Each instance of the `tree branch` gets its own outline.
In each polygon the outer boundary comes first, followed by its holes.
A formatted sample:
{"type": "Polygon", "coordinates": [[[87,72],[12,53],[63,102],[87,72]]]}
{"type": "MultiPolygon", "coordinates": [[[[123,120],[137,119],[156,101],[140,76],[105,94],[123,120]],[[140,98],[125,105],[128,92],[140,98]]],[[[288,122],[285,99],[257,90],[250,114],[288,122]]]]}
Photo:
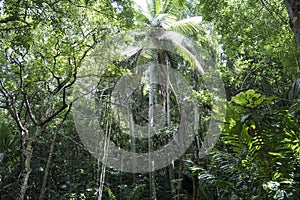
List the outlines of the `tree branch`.
{"type": "Polygon", "coordinates": [[[38,124],[41,126],[42,126],[50,121],[63,111],[64,109],[68,107],[67,103],[66,102],[66,90],[67,89],[63,88],[63,104],[60,109],[59,109],[51,115],[41,120],[38,124]]]}
{"type": "Polygon", "coordinates": [[[30,106],[28,99],[26,94],[22,95],[24,96],[24,99],[27,110],[29,114],[29,116],[31,120],[34,124],[35,125],[37,125],[37,119],[36,121],[35,117],[32,112],[30,106]]]}
{"type": "Polygon", "coordinates": [[[7,17],[6,18],[0,19],[0,24],[3,23],[7,23],[13,21],[15,21],[19,19],[19,17],[15,15],[7,17]]]}

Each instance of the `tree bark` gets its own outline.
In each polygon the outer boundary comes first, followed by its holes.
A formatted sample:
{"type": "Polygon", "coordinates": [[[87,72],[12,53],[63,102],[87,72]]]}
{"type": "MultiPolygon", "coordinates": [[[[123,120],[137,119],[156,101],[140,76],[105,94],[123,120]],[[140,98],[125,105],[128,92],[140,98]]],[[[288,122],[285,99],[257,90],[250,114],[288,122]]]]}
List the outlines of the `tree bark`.
{"type": "Polygon", "coordinates": [[[22,200],[26,197],[25,196],[28,186],[28,182],[30,174],[32,170],[31,171],[30,163],[33,151],[33,147],[32,146],[33,142],[33,138],[29,138],[26,143],[26,147],[24,151],[23,150],[22,155],[25,159],[24,160],[24,167],[25,168],[21,169],[20,177],[21,181],[21,186],[18,199],[21,200],[22,200]]]}
{"type": "Polygon", "coordinates": [[[25,199],[25,195],[28,187],[28,183],[31,171],[32,171],[31,166],[30,164],[33,152],[33,145],[35,141],[35,137],[41,133],[41,127],[38,126],[36,129],[35,135],[31,137],[29,137],[28,130],[22,130],[22,135],[25,137],[22,137],[22,147],[23,147],[21,155],[22,158],[21,161],[21,171],[19,176],[20,180],[20,190],[18,195],[18,199],[21,200],[25,199]]]}
{"type": "Polygon", "coordinates": [[[300,53],[300,1],[298,0],[286,0],[284,1],[289,17],[290,21],[290,25],[292,30],[294,34],[295,39],[297,44],[298,50],[300,53]]]}

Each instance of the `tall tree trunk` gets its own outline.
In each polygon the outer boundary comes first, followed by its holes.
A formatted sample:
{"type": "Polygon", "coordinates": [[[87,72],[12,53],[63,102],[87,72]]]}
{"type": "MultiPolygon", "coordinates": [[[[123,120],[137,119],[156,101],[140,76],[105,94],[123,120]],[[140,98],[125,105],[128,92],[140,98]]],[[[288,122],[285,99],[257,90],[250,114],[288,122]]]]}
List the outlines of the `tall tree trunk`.
{"type": "Polygon", "coordinates": [[[153,150],[153,143],[152,139],[153,133],[152,134],[154,124],[153,117],[154,114],[153,111],[155,91],[155,74],[156,76],[155,70],[155,66],[151,65],[150,68],[150,87],[149,104],[148,123],[148,141],[149,161],[149,168],[150,172],[149,175],[150,195],[151,199],[156,200],[156,192],[154,167],[153,154],[152,156],[153,150]]]}
{"type": "MultiPolygon", "coordinates": [[[[171,121],[170,104],[170,95],[169,80],[167,80],[168,83],[166,85],[166,111],[167,125],[170,129],[171,125],[171,121]]],[[[173,182],[174,178],[175,180],[174,166],[174,162],[173,160],[169,166],[169,177],[170,181],[171,193],[172,195],[176,195],[176,191],[175,186],[173,182]]],[[[168,73],[167,76],[169,79],[168,73]]]]}
{"type": "MultiPolygon", "coordinates": [[[[170,84],[170,80],[169,73],[170,63],[168,60],[168,58],[166,52],[161,52],[159,58],[159,64],[165,65],[166,70],[165,71],[164,77],[166,78],[165,82],[166,92],[166,96],[164,102],[166,117],[166,124],[168,128],[171,128],[171,114],[170,105],[171,107],[170,100],[171,91],[170,84]]],[[[171,193],[174,197],[176,194],[176,190],[173,181],[175,179],[174,166],[174,161],[172,161],[170,165],[168,167],[169,177],[171,192],[171,193]]]]}
{"type": "MultiPolygon", "coordinates": [[[[169,74],[170,64],[167,52],[163,51],[160,51],[158,55],[158,63],[160,66],[161,64],[163,69],[167,69],[163,72],[165,73],[164,76],[166,79],[166,110],[166,123],[169,128],[171,125],[171,116],[170,107],[171,105],[170,100],[171,88],[169,74]]],[[[172,161],[172,163],[168,166],[169,176],[171,191],[172,195],[176,196],[176,192],[176,188],[173,182],[173,181],[175,178],[174,165],[174,161],[172,161]]],[[[182,176],[182,166],[183,162],[182,158],[183,158],[181,155],[180,160],[180,168],[179,177],[177,178],[181,178],[182,176]]],[[[180,189],[177,191],[178,193],[178,200],[180,197],[180,195],[182,191],[180,189]]],[[[181,188],[181,187],[182,186],[178,187],[181,188]]]]}
{"type": "MultiPolygon", "coordinates": [[[[199,163],[200,162],[200,158],[199,154],[200,154],[201,141],[198,130],[199,128],[200,119],[199,116],[199,106],[197,102],[197,105],[194,106],[194,133],[196,145],[195,157],[197,162],[199,163]]],[[[199,199],[198,190],[198,178],[193,176],[193,191],[192,198],[193,200],[197,200],[199,199]]],[[[193,88],[195,91],[199,91],[199,72],[196,70],[194,70],[193,73],[193,88]]]]}
{"type": "Polygon", "coordinates": [[[290,25],[292,30],[294,34],[295,39],[297,43],[298,50],[300,53],[300,1],[298,0],[285,0],[284,2],[288,12],[290,20],[290,25]]]}

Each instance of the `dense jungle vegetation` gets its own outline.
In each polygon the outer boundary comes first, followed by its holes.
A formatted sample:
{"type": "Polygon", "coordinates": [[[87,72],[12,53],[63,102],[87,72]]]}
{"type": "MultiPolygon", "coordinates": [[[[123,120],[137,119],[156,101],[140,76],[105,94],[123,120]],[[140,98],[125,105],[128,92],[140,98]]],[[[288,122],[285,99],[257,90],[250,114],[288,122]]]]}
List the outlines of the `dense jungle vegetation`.
{"type": "MultiPolygon", "coordinates": [[[[126,200],[154,199],[161,200],[223,200],[300,199],[300,2],[296,0],[151,0],[144,1],[120,0],[0,0],[0,196],[1,200],[54,199],[77,200],[81,199],[126,200]],[[184,133],[189,130],[193,134],[176,140],[180,149],[186,147],[185,151],[162,167],[157,168],[157,161],[145,165],[139,160],[119,160],[107,144],[128,152],[147,153],[167,147],[169,142],[177,137],[176,133],[180,131],[184,133]],[[93,92],[83,85],[95,80],[91,105],[95,106],[95,121],[88,117],[78,118],[78,110],[85,107],[89,116],[94,116],[81,99],[93,92]],[[102,132],[90,137],[86,136],[94,122],[98,123],[102,132]],[[127,111],[118,106],[118,95],[126,95],[127,111]],[[128,164],[147,171],[125,171],[122,166],[128,164]],[[116,159],[121,168],[111,167],[107,159],[116,159]],[[131,47],[132,53],[124,55],[118,49],[131,47]],[[220,132],[216,139],[207,139],[217,128],[220,132]],[[98,142],[97,138],[102,133],[105,142],[98,142]],[[146,70],[137,66],[150,66],[146,70]],[[159,79],[165,84],[159,84],[155,79],[159,79]],[[188,137],[192,139],[191,144],[187,144],[188,137]],[[136,80],[145,82],[139,85],[136,80]],[[98,149],[103,149],[101,156],[98,149]]],[[[161,156],[162,164],[172,153],[161,156]]],[[[149,154],[149,161],[155,154],[149,154]]]]}

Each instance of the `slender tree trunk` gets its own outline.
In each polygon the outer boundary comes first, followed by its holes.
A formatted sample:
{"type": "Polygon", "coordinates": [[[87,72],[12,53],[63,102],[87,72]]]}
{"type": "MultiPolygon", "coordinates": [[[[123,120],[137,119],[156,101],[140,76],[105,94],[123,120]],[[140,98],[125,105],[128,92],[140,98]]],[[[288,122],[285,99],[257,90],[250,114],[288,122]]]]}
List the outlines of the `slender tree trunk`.
{"type": "MultiPolygon", "coordinates": [[[[99,189],[98,187],[99,192],[98,196],[98,200],[102,200],[103,190],[105,178],[106,171],[106,167],[107,155],[109,147],[109,141],[111,130],[111,124],[107,121],[106,125],[106,129],[105,140],[103,148],[104,148],[104,153],[102,161],[101,169],[101,173],[99,182],[99,189]]],[[[99,160],[98,161],[99,163],[99,160]]]]}
{"type": "Polygon", "coordinates": [[[198,176],[193,176],[193,200],[200,200],[199,191],[199,181],[198,176]]]}
{"type": "MultiPolygon", "coordinates": [[[[100,181],[98,191],[99,192],[98,196],[98,200],[102,200],[103,190],[105,178],[106,168],[106,164],[103,162],[101,166],[101,173],[99,183],[100,181]]],[[[106,152],[103,153],[106,154],[106,152]]],[[[100,162],[99,160],[98,162],[100,162]]]]}
{"type": "Polygon", "coordinates": [[[26,142],[26,146],[23,152],[22,153],[22,157],[24,157],[24,167],[25,168],[21,169],[20,179],[21,177],[21,186],[18,199],[21,200],[23,200],[25,197],[26,192],[28,188],[28,182],[30,174],[32,170],[31,169],[30,163],[33,151],[33,149],[32,145],[34,141],[33,138],[28,138],[26,142]]]}
{"type": "Polygon", "coordinates": [[[155,66],[151,65],[150,68],[150,87],[149,104],[148,123],[148,142],[149,162],[149,171],[150,169],[149,175],[150,195],[151,199],[157,200],[156,199],[156,192],[154,167],[153,154],[152,156],[153,150],[153,143],[152,139],[153,133],[152,134],[154,122],[153,115],[154,98],[155,92],[155,66]]]}
{"type": "Polygon", "coordinates": [[[62,126],[62,125],[66,119],[70,111],[72,106],[70,105],[67,112],[66,113],[63,118],[62,122],[59,124],[54,132],[52,142],[50,148],[50,150],[47,162],[43,179],[42,186],[40,191],[39,200],[43,200],[46,190],[46,186],[50,170],[50,166],[52,161],[52,157],[54,152],[55,142],[56,142],[57,134],[60,129],[62,126]]]}
{"type": "MultiPolygon", "coordinates": [[[[184,158],[182,157],[185,155],[182,155],[181,157],[180,155],[179,166],[178,179],[184,180],[183,179],[183,175],[184,165],[183,167],[184,163],[184,158]]],[[[182,181],[179,181],[178,184],[177,199],[180,200],[181,197],[180,197],[183,192],[182,187],[182,181]]]]}
{"type": "Polygon", "coordinates": [[[133,155],[133,161],[132,166],[133,164],[132,168],[133,166],[132,172],[133,184],[135,184],[137,180],[136,173],[133,172],[136,170],[137,164],[135,153],[136,153],[136,142],[134,134],[134,123],[132,111],[130,103],[128,103],[127,106],[128,112],[129,124],[131,140],[131,150],[134,154],[133,155]]]}
{"type": "MultiPolygon", "coordinates": [[[[197,103],[194,108],[194,133],[196,141],[196,151],[195,156],[197,161],[199,162],[200,145],[201,145],[198,131],[199,125],[199,107],[197,103]]],[[[193,76],[194,86],[194,90],[198,91],[199,89],[199,73],[195,70],[194,69],[193,76]]]]}
{"type": "Polygon", "coordinates": [[[194,108],[194,133],[196,141],[196,151],[195,156],[198,163],[200,160],[200,158],[199,157],[201,144],[199,135],[198,131],[199,125],[199,108],[200,107],[196,106],[194,108]]]}
{"type": "MultiPolygon", "coordinates": [[[[197,162],[199,163],[200,161],[200,154],[201,142],[198,130],[200,121],[199,108],[198,103],[194,108],[194,132],[196,143],[196,148],[195,157],[197,162]]],[[[193,195],[192,199],[195,200],[199,200],[199,191],[198,193],[199,185],[199,181],[197,177],[193,176],[193,195]]],[[[198,91],[199,89],[199,74],[196,70],[193,72],[194,90],[198,91]]]]}
{"type": "MultiPolygon", "coordinates": [[[[175,179],[174,166],[174,161],[172,161],[168,168],[169,168],[169,177],[171,190],[171,194],[174,195],[176,194],[176,191],[173,181],[175,179]]],[[[166,109],[167,113],[166,114],[167,120],[167,124],[170,129],[171,124],[171,120],[170,105],[170,93],[168,83],[167,84],[167,92],[166,96],[167,94],[166,101],[166,109]]],[[[167,75],[168,77],[168,74],[167,75]]]]}
{"type": "MultiPolygon", "coordinates": [[[[166,68],[165,75],[164,75],[166,79],[165,83],[166,91],[165,105],[166,119],[166,124],[168,128],[171,128],[171,113],[170,106],[171,106],[170,102],[170,98],[171,92],[170,83],[169,70],[170,64],[168,61],[168,60],[167,56],[165,52],[160,53],[162,54],[159,62],[164,65],[165,65],[166,68]]],[[[171,190],[171,194],[175,196],[176,194],[176,190],[173,181],[175,179],[174,166],[174,161],[172,161],[172,163],[168,166],[169,176],[170,186],[171,190]]]]}
{"type": "Polygon", "coordinates": [[[174,167],[175,167],[174,165],[174,161],[171,161],[173,162],[169,165],[168,169],[169,167],[168,171],[169,169],[169,178],[171,190],[171,194],[174,195],[176,195],[176,190],[175,186],[173,182],[175,178],[174,167]]]}
{"type": "Polygon", "coordinates": [[[292,30],[294,34],[295,39],[297,44],[298,50],[300,53],[300,1],[298,0],[285,0],[284,2],[287,9],[288,15],[289,13],[290,25],[292,30]]]}
{"type": "MultiPolygon", "coordinates": [[[[196,154],[195,156],[198,163],[200,160],[199,156],[200,152],[200,147],[201,145],[198,131],[199,123],[199,107],[196,105],[194,108],[194,131],[196,142],[196,154]]],[[[199,200],[198,193],[198,178],[193,177],[193,200],[199,200]]]]}
{"type": "Polygon", "coordinates": [[[55,131],[54,134],[50,149],[50,152],[49,153],[47,162],[44,175],[41,189],[40,191],[39,200],[43,200],[44,198],[45,193],[46,189],[46,186],[47,182],[50,169],[50,166],[52,161],[52,157],[54,150],[55,143],[57,135],[57,131],[55,131]]]}

